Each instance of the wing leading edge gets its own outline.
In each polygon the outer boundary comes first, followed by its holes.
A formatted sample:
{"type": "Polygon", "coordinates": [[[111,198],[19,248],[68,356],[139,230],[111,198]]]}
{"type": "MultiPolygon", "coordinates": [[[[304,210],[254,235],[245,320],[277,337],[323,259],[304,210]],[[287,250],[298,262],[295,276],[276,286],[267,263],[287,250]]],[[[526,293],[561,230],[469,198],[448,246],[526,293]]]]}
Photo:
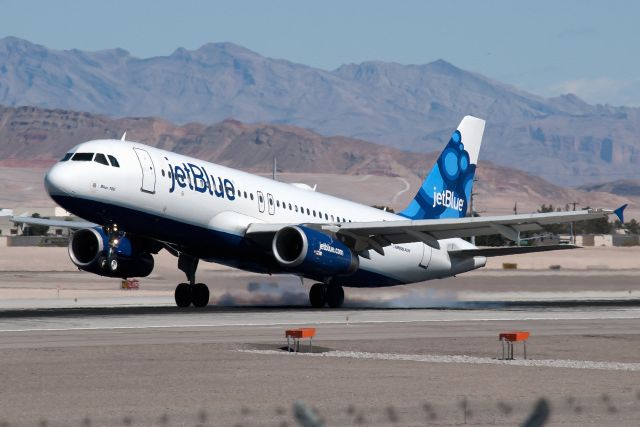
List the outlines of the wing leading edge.
{"type": "Polygon", "coordinates": [[[54,220],[43,218],[21,217],[17,217],[15,216],[11,218],[11,221],[17,224],[36,225],[40,225],[58,228],[80,229],[87,228],[92,228],[98,225],[90,222],[82,221],[76,221],[54,220]]]}

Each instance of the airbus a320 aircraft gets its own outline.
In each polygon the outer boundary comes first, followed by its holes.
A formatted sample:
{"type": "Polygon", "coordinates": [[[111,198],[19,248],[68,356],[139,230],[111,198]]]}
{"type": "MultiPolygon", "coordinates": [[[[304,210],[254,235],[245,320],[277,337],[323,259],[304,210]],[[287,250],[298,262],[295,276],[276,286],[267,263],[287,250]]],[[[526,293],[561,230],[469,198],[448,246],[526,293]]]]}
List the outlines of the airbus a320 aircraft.
{"type": "MultiPolygon", "coordinates": [[[[187,282],[178,284],[175,291],[175,303],[180,307],[205,307],[209,301],[209,288],[195,279],[199,260],[218,263],[257,273],[297,275],[318,282],[310,288],[309,297],[312,307],[340,307],[344,300],[343,287],[380,287],[412,283],[451,276],[485,266],[486,257],[543,250],[571,248],[576,246],[478,248],[462,238],[476,235],[500,234],[517,242],[521,231],[541,230],[541,225],[609,217],[611,210],[589,210],[490,217],[466,217],[485,124],[483,120],[467,115],[461,122],[409,206],[398,215],[324,194],[300,186],[276,181],[139,143],[122,140],[94,140],[74,146],[46,175],[44,187],[57,204],[88,222],[67,222],[14,217],[16,222],[76,228],[68,247],[70,258],[79,269],[104,276],[124,278],[148,276],[154,268],[154,255],[164,248],[178,258],[178,268],[186,274],[187,282]]],[[[623,207],[615,211],[621,218],[623,207]]]]}

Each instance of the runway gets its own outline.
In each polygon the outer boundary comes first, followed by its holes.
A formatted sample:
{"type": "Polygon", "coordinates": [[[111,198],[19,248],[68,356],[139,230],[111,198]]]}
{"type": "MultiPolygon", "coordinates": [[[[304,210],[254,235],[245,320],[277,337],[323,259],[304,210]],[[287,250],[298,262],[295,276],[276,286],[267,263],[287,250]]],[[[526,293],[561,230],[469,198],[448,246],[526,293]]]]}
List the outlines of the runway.
{"type": "Polygon", "coordinates": [[[79,309],[21,310],[0,312],[0,333],[96,330],[139,329],[199,329],[203,328],[220,329],[244,327],[266,328],[280,326],[371,326],[403,323],[408,324],[457,322],[467,322],[474,324],[488,322],[567,321],[579,321],[597,324],[601,321],[635,321],[640,319],[640,307],[604,308],[593,307],[585,308],[579,306],[573,309],[503,309],[497,310],[465,309],[362,309],[320,310],[282,307],[268,308],[232,308],[180,309],[172,307],[89,308],[79,309]]]}
{"type": "MultiPolygon", "coordinates": [[[[141,281],[141,289],[132,291],[119,290],[119,282],[74,271],[53,271],[62,261],[52,259],[51,266],[36,264],[42,271],[0,271],[0,425],[20,426],[161,425],[211,426],[296,425],[293,403],[300,400],[325,420],[325,425],[520,425],[541,396],[551,403],[552,423],[567,425],[636,425],[640,415],[640,297],[636,270],[588,270],[486,271],[412,286],[373,290],[348,289],[344,309],[317,310],[306,307],[308,287],[291,277],[266,277],[205,265],[199,277],[211,286],[212,304],[204,309],[179,309],[173,306],[173,288],[183,278],[171,259],[159,265],[157,272],[141,281]],[[284,351],[284,329],[299,326],[317,327],[313,353],[291,354],[284,351]],[[499,331],[529,330],[528,360],[522,360],[522,345],[515,346],[516,361],[500,361],[499,331]]],[[[25,255],[8,253],[16,266],[25,255]]],[[[37,256],[46,261],[48,252],[37,256]]]]}
{"type": "Polygon", "coordinates": [[[130,307],[0,311],[0,358],[3,362],[1,412],[8,425],[37,425],[44,420],[50,425],[295,425],[292,404],[299,399],[315,409],[330,425],[409,425],[462,423],[461,402],[469,405],[468,421],[478,425],[521,423],[540,395],[552,402],[554,420],[567,425],[635,425],[640,413],[640,361],[638,356],[640,313],[639,307],[576,307],[484,309],[362,309],[323,310],[283,307],[208,308],[203,310],[180,310],[169,307],[130,307]],[[521,349],[516,347],[516,362],[499,361],[498,331],[521,329],[530,330],[529,361],[522,360],[521,349]],[[315,357],[283,352],[285,327],[316,326],[315,357]]]}

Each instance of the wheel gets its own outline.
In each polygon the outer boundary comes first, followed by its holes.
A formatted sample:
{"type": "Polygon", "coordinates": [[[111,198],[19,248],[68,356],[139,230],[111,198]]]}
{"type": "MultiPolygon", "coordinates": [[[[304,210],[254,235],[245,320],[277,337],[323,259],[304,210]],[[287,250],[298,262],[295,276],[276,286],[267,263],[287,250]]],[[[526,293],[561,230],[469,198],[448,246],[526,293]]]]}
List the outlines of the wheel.
{"type": "Polygon", "coordinates": [[[105,271],[107,268],[107,258],[105,255],[101,255],[98,257],[97,264],[102,271],[105,271]]]}
{"type": "Polygon", "coordinates": [[[192,294],[192,290],[190,285],[186,283],[181,283],[176,287],[174,297],[175,295],[175,301],[177,306],[182,308],[187,307],[191,304],[192,294]]]}
{"type": "Polygon", "coordinates": [[[210,294],[209,290],[206,284],[199,283],[192,286],[192,293],[191,297],[193,305],[196,307],[205,307],[208,305],[210,294]]]}
{"type": "Polygon", "coordinates": [[[326,299],[327,303],[330,308],[337,308],[341,307],[344,301],[344,291],[342,286],[331,286],[331,285],[327,287],[326,295],[326,299]]]}
{"type": "Polygon", "coordinates": [[[108,263],[110,271],[113,273],[115,273],[118,269],[118,262],[117,258],[112,258],[108,263]]]}
{"type": "Polygon", "coordinates": [[[315,283],[311,288],[309,294],[309,298],[311,306],[315,308],[320,308],[324,307],[326,302],[326,298],[327,286],[321,283],[315,283]]]}

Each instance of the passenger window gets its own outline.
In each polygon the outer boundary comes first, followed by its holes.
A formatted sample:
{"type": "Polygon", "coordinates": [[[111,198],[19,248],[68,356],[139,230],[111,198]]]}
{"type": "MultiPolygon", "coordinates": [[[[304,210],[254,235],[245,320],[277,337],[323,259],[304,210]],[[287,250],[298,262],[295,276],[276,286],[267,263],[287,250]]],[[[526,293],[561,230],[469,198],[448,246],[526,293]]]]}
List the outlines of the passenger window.
{"type": "Polygon", "coordinates": [[[279,208],[280,206],[280,202],[278,199],[276,202],[277,207],[279,208]]]}
{"type": "Polygon", "coordinates": [[[324,216],[325,216],[325,220],[326,220],[330,219],[328,218],[328,214],[325,213],[324,216]]]}
{"type": "Polygon", "coordinates": [[[306,210],[308,216],[309,214],[310,216],[310,211],[308,207],[306,210]]]}
{"type": "Polygon", "coordinates": [[[91,161],[93,158],[94,153],[75,153],[72,158],[72,161],[91,161]]]}
{"type": "Polygon", "coordinates": [[[299,206],[295,205],[295,212],[298,212],[298,207],[299,206]]]}
{"type": "Polygon", "coordinates": [[[66,153],[64,157],[60,160],[61,162],[68,161],[73,155],[73,153],[66,153]]]}
{"type": "Polygon", "coordinates": [[[290,203],[288,204],[289,210],[293,210],[292,207],[292,206],[290,203]]]}
{"type": "Polygon", "coordinates": [[[331,215],[331,221],[334,222],[335,221],[334,216],[335,215],[331,215]]]}
{"type": "Polygon", "coordinates": [[[116,158],[115,157],[111,155],[107,155],[108,158],[111,164],[111,166],[116,167],[120,167],[118,162],[116,158]]]}
{"type": "Polygon", "coordinates": [[[250,193],[250,199],[253,200],[254,200],[254,197],[252,193],[250,193]]]}
{"type": "Polygon", "coordinates": [[[104,165],[109,166],[109,164],[104,154],[100,153],[96,153],[94,160],[96,162],[104,165]]]}
{"type": "Polygon", "coordinates": [[[316,212],[317,211],[313,210],[313,216],[316,217],[316,212]]]}
{"type": "Polygon", "coordinates": [[[247,199],[248,197],[247,193],[248,192],[244,191],[244,198],[247,199]]]}

